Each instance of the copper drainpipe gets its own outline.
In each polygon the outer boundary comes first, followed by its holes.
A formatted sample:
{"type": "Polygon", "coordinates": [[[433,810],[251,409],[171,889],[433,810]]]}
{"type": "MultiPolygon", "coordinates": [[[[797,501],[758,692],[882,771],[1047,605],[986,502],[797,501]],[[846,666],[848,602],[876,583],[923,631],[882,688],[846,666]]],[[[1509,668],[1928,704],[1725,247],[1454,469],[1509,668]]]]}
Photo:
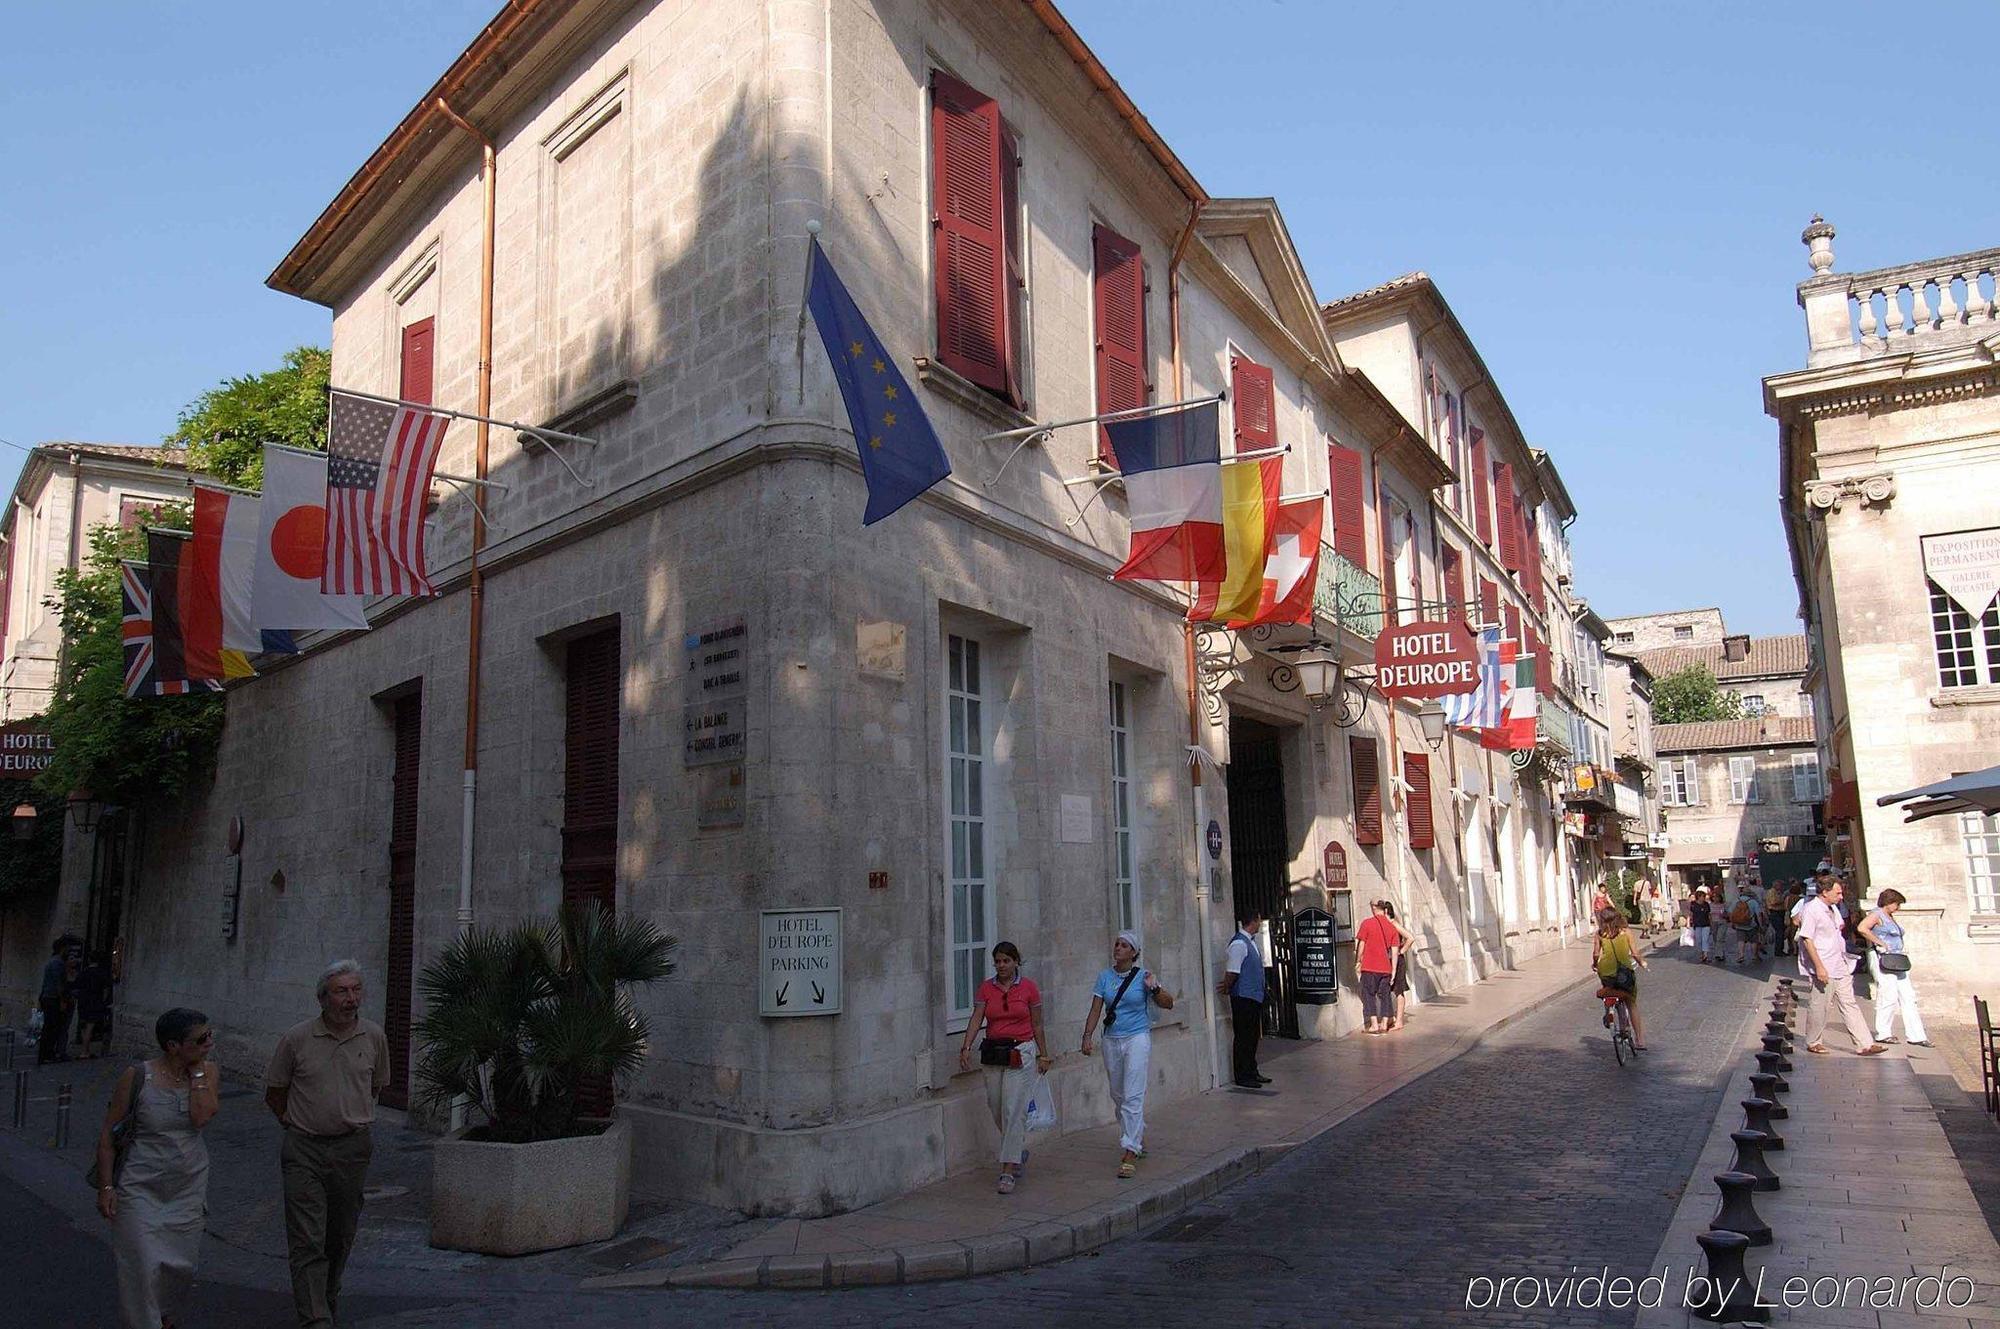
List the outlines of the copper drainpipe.
{"type": "MultiPolygon", "coordinates": [[[[482,507],[473,502],[468,589],[469,614],[464,736],[461,862],[457,919],[462,930],[470,928],[474,920],[473,881],[483,607],[483,574],[478,561],[486,539],[486,525],[482,507]]],[[[482,150],[483,212],[479,344],[477,367],[477,414],[485,418],[491,415],[493,316],[496,215],[496,154],[493,140],[452,109],[442,96],[435,101],[440,112],[479,142],[482,150]]],[[[490,422],[482,417],[477,423],[473,478],[482,482],[488,477],[490,422]]]]}

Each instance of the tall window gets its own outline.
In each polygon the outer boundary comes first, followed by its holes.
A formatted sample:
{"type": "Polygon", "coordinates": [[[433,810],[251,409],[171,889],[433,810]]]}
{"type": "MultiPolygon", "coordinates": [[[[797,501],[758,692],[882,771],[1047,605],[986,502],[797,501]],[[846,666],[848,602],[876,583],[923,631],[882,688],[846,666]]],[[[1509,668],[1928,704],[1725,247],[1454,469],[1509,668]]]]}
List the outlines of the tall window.
{"type": "Polygon", "coordinates": [[[1737,804],[1755,803],[1761,801],[1758,785],[1755,758],[1750,756],[1733,756],[1729,758],[1730,802],[1737,804]]]}
{"type": "Polygon", "coordinates": [[[1817,755],[1810,753],[1798,753],[1791,756],[1791,764],[1794,802],[1818,802],[1822,796],[1817,755]]]}
{"type": "Polygon", "coordinates": [[[1960,813],[1961,827],[1966,849],[1972,913],[1976,915],[2000,915],[2000,814],[1960,813]]]}
{"type": "Polygon", "coordinates": [[[1697,758],[1691,756],[1678,759],[1668,758],[1661,763],[1661,802],[1667,806],[1691,806],[1700,803],[1697,758]]]}
{"type": "Polygon", "coordinates": [[[1977,622],[1934,582],[1928,582],[1935,653],[1940,685],[1947,688],[2000,684],[2000,600],[1990,605],[1977,622]]]}
{"type": "Polygon", "coordinates": [[[992,905],[986,850],[987,745],[984,730],[982,647],[978,640],[951,634],[947,643],[947,668],[950,870],[948,887],[950,1016],[969,1017],[992,931],[992,905]]]}
{"type": "Polygon", "coordinates": [[[1141,916],[1135,874],[1135,851],[1132,808],[1129,695],[1126,683],[1114,680],[1109,683],[1109,723],[1111,743],[1113,868],[1118,928],[1140,932],[1141,916]]]}

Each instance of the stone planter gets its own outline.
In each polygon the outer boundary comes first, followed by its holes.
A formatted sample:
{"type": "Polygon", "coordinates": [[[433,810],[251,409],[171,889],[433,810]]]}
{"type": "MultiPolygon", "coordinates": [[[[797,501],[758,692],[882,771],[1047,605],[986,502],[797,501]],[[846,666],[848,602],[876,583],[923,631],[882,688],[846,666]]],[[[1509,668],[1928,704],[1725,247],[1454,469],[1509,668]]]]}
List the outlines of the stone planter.
{"type": "Polygon", "coordinates": [[[526,1144],[513,1144],[468,1140],[460,1130],[435,1144],[430,1243],[434,1247],[498,1255],[519,1255],[608,1239],[618,1232],[628,1214],[632,1166],[632,1127],[620,1118],[600,1134],[526,1144]]]}

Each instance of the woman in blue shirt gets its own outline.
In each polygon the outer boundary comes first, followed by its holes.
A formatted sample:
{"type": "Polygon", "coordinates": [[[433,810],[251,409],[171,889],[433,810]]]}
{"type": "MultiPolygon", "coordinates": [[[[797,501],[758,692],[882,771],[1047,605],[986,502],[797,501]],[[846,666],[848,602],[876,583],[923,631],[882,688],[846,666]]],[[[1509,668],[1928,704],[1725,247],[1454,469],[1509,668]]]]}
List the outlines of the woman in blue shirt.
{"type": "Polygon", "coordinates": [[[1150,1057],[1151,1005],[1170,1010],[1174,999],[1152,974],[1137,966],[1140,949],[1136,933],[1121,930],[1112,946],[1112,966],[1100,973],[1093,987],[1093,997],[1081,1043],[1082,1054],[1089,1056],[1101,1018],[1104,1025],[1104,1059],[1111,1095],[1120,1119],[1122,1155],[1117,1176],[1128,1179],[1136,1174],[1136,1160],[1143,1155],[1144,1118],[1143,1107],[1150,1057]]]}
{"type": "Polygon", "coordinates": [[[1930,1047],[1909,975],[1908,959],[1883,961],[1885,956],[1904,957],[1904,930],[1894,917],[1906,899],[1898,890],[1886,889],[1878,895],[1877,907],[1855,929],[1867,947],[1871,972],[1875,985],[1875,1042],[1893,1044],[1893,1021],[1900,1008],[1908,1041],[1915,1046],[1930,1047]]]}

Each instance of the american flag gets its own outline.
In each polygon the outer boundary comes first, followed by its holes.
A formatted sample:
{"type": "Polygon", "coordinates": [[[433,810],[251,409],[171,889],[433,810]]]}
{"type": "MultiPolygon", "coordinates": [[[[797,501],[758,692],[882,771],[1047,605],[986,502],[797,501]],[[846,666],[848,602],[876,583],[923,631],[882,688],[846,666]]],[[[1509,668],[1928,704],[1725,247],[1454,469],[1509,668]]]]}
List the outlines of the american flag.
{"type": "Polygon", "coordinates": [[[320,589],[328,594],[434,594],[425,567],[423,542],[425,510],[432,474],[449,418],[417,407],[387,403],[332,391],[328,454],[326,556],[320,589]]]}

